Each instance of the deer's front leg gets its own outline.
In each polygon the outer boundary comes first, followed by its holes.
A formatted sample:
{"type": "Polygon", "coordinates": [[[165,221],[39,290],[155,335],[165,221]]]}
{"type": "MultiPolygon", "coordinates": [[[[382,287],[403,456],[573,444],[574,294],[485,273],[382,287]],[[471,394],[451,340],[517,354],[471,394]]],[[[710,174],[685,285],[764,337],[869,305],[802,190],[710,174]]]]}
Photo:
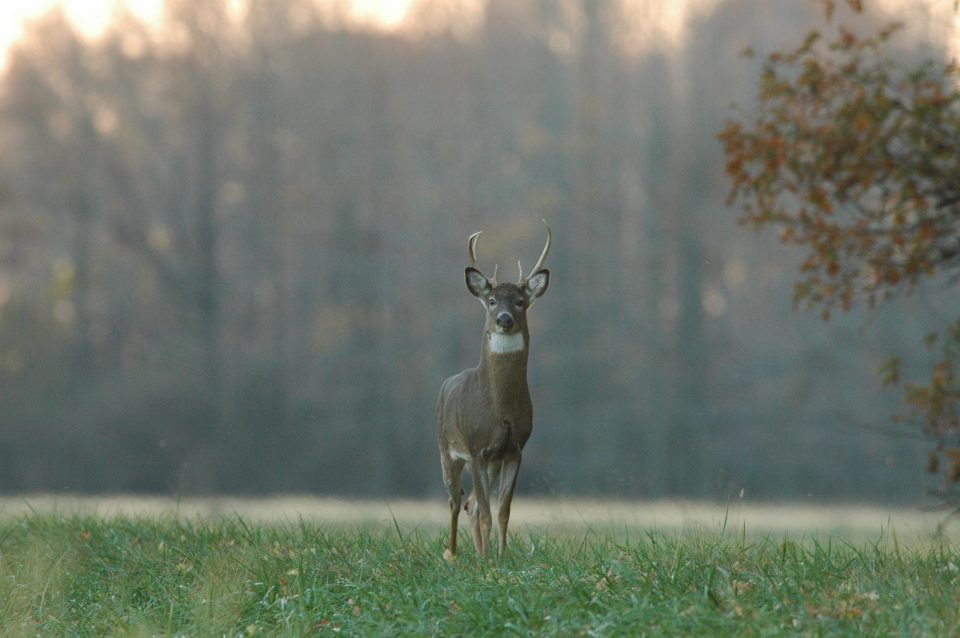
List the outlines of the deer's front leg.
{"type": "Polygon", "coordinates": [[[507,530],[512,500],[521,460],[519,455],[514,458],[505,459],[500,469],[499,508],[498,518],[499,536],[498,557],[503,560],[507,541],[507,530]]]}

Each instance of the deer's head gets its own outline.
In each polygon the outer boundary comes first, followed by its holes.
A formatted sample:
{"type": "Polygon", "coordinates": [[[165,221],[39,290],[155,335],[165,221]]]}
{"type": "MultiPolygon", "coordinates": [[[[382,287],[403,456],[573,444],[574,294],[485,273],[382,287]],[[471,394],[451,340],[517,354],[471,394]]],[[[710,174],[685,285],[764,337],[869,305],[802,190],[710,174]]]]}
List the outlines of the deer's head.
{"type": "Polygon", "coordinates": [[[547,240],[539,259],[532,269],[530,276],[524,276],[522,268],[518,260],[519,275],[517,283],[497,283],[496,278],[496,268],[492,277],[488,277],[481,272],[477,266],[476,247],[480,232],[475,233],[468,238],[468,252],[471,265],[464,270],[467,289],[482,303],[486,310],[486,333],[507,337],[527,335],[526,313],[529,307],[546,292],[549,284],[550,271],[542,267],[549,252],[552,240],[552,234],[547,224],[547,240]]]}

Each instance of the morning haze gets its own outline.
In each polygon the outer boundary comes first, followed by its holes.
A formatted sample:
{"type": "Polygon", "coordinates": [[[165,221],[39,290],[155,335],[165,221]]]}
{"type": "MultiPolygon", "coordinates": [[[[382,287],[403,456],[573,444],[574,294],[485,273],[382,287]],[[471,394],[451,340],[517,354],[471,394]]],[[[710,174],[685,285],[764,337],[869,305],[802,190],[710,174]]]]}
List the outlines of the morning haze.
{"type": "MultiPolygon", "coordinates": [[[[679,30],[644,28],[662,17],[656,3],[590,0],[465,3],[426,0],[411,4],[407,28],[367,28],[306,0],[238,4],[220,0],[169,0],[162,29],[120,14],[98,39],[88,39],[56,12],[33,23],[7,56],[0,106],[0,492],[248,494],[290,493],[447,498],[440,477],[434,408],[442,379],[477,363],[483,318],[464,283],[467,236],[484,230],[482,268],[512,275],[514,259],[539,254],[545,218],[553,231],[549,298],[530,310],[529,384],[537,424],[523,454],[522,493],[640,499],[676,497],[717,500],[742,492],[758,500],[916,502],[924,491],[924,444],[896,422],[899,394],[883,390],[871,374],[892,352],[904,356],[904,368],[942,307],[921,291],[889,307],[822,320],[789,305],[800,253],[737,225],[738,212],[725,206],[729,188],[717,135],[734,102],[750,108],[760,64],[739,54],[749,45],[761,55],[820,23],[815,2],[732,0],[691,5],[679,30]]],[[[941,50],[934,28],[909,37],[927,52],[941,50]]]]}

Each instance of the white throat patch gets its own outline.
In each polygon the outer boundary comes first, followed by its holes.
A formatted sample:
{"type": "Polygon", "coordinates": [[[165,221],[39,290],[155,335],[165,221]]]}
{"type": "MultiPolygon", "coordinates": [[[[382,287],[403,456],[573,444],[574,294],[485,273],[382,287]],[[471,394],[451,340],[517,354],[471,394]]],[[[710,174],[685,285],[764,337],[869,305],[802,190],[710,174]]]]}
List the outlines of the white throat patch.
{"type": "Polygon", "coordinates": [[[502,354],[518,352],[525,349],[525,344],[523,334],[519,332],[507,335],[496,332],[491,332],[489,336],[489,344],[490,352],[496,354],[502,354]]]}

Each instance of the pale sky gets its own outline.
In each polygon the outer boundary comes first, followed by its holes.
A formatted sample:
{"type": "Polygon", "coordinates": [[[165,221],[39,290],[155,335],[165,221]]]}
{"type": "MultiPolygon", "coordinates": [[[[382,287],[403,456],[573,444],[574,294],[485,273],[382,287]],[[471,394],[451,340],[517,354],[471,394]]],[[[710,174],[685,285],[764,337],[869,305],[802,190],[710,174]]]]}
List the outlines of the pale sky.
{"type": "MultiPolygon", "coordinates": [[[[71,20],[86,34],[95,35],[101,32],[109,22],[118,4],[125,4],[142,18],[150,22],[160,17],[165,0],[0,0],[0,68],[5,62],[6,50],[13,41],[21,35],[23,21],[40,15],[55,5],[63,6],[71,20]]],[[[891,12],[893,16],[916,28],[917,22],[923,22],[935,32],[927,34],[948,42],[957,54],[957,45],[948,41],[956,39],[960,17],[952,9],[955,0],[875,0],[869,4],[875,4],[891,12]]],[[[701,8],[714,4],[717,0],[637,0],[648,7],[656,7],[652,14],[649,9],[642,14],[659,21],[661,31],[669,32],[678,38],[689,9],[701,8]]],[[[398,25],[404,18],[413,0],[351,0],[355,19],[388,27],[398,25]]]]}
{"type": "MultiPolygon", "coordinates": [[[[23,21],[38,16],[57,4],[62,5],[72,21],[88,34],[95,34],[101,31],[109,21],[113,13],[115,4],[114,0],[1,0],[0,5],[0,46],[4,49],[21,34],[23,21]]],[[[127,0],[126,4],[147,20],[154,19],[159,16],[163,0],[127,0]]]]}
{"type": "MultiPolygon", "coordinates": [[[[110,20],[116,4],[113,0],[0,0],[0,64],[5,60],[7,48],[22,34],[24,21],[37,17],[58,4],[63,6],[70,19],[82,30],[89,35],[95,35],[103,30],[110,20]]],[[[163,0],[127,0],[126,4],[145,20],[152,20],[159,17],[163,0]]]]}
{"type": "MultiPolygon", "coordinates": [[[[102,32],[110,20],[117,6],[123,3],[147,22],[160,18],[165,0],[0,0],[0,69],[5,63],[6,49],[21,35],[23,22],[41,15],[57,4],[62,6],[71,20],[87,35],[94,36],[102,32]]],[[[715,4],[718,0],[634,0],[645,9],[639,13],[644,19],[655,23],[660,32],[671,38],[679,37],[687,15],[692,10],[703,9],[715,4]]],[[[349,0],[352,6],[352,14],[354,19],[388,28],[396,26],[403,21],[414,0],[349,0]]],[[[339,0],[316,0],[320,4],[339,0]]]]}
{"type": "MultiPolygon", "coordinates": [[[[118,4],[125,4],[144,20],[151,21],[160,18],[164,0],[98,0],[0,0],[0,66],[4,61],[7,47],[21,35],[24,21],[37,17],[56,5],[62,6],[71,20],[87,35],[96,35],[103,31],[110,20],[118,4]]],[[[413,0],[352,0],[354,17],[386,26],[397,25],[403,18],[413,0]]]]}

